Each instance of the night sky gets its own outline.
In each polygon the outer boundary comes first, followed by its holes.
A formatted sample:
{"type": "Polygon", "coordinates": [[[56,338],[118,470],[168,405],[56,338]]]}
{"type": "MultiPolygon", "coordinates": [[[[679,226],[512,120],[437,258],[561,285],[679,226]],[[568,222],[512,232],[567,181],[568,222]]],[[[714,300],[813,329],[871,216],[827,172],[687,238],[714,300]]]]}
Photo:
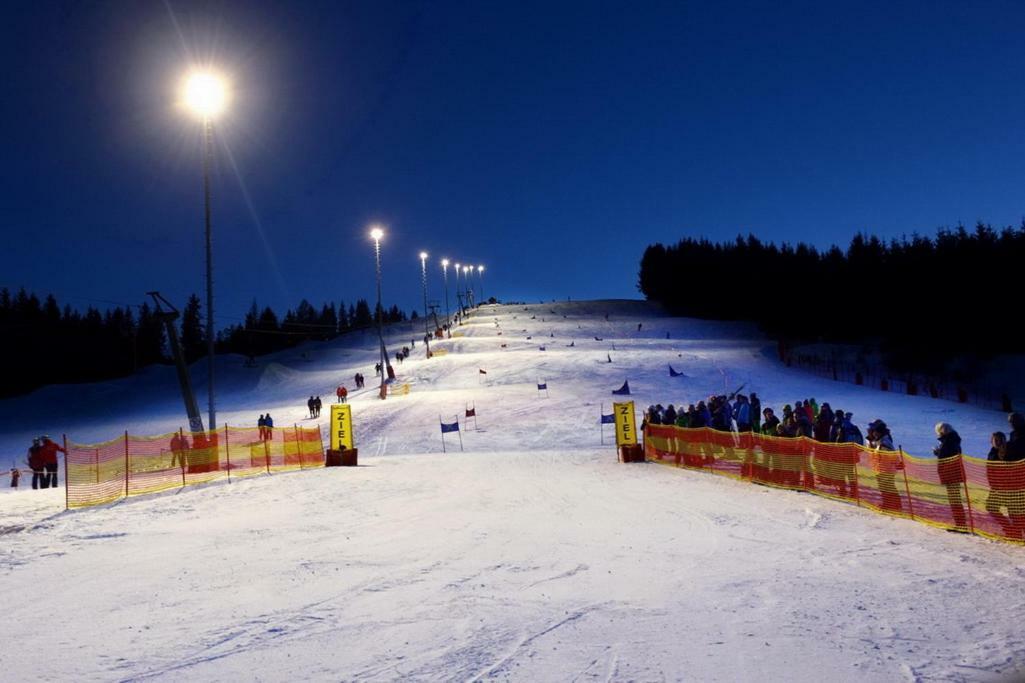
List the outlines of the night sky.
{"type": "MultiPolygon", "coordinates": [[[[134,0],[125,2],[21,2],[4,10],[2,135],[0,286],[50,292],[74,306],[141,303],[147,290],[158,289],[177,303],[204,287],[200,124],[176,107],[177,85],[191,63],[211,63],[230,76],[235,92],[229,113],[217,123],[213,214],[218,328],[239,320],[253,299],[282,311],[305,296],[313,302],[374,297],[371,222],[384,223],[384,300],[409,309],[422,306],[418,252],[486,265],[485,293],[509,299],[635,297],[638,261],[646,244],[700,235],[719,240],[751,231],[764,239],[846,244],[858,229],[891,237],[981,220],[1017,225],[1025,214],[1025,2],[836,3],[534,2],[169,2],[134,0]]],[[[440,266],[431,261],[431,299],[441,298],[440,266]]]]}

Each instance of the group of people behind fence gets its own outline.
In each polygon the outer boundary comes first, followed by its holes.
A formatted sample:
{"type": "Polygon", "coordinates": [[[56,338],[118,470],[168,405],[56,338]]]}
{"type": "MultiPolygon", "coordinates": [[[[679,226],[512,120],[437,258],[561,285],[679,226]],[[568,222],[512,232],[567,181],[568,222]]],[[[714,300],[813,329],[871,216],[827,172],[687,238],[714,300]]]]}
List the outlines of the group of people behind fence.
{"type": "MultiPolygon", "coordinates": [[[[819,405],[813,397],[785,405],[779,417],[770,406],[763,409],[757,394],[738,394],[731,397],[719,395],[678,410],[672,405],[649,405],[641,425],[673,425],[686,428],[707,428],[730,433],[753,433],[777,437],[803,437],[825,444],[857,444],[868,448],[869,463],[875,475],[883,510],[903,511],[901,493],[896,480],[897,473],[904,468],[903,454],[897,454],[890,428],[882,419],[875,419],[867,424],[865,434],[853,421],[853,414],[825,403],[819,405]]],[[[783,456],[768,456],[767,462],[770,478],[788,486],[814,488],[816,484],[834,486],[840,496],[858,499],[856,462],[812,453],[818,463],[813,469],[812,457],[801,457],[796,464],[783,456]]],[[[1008,469],[997,465],[986,468],[989,490],[985,507],[987,512],[1000,526],[1008,538],[1025,539],[1025,475],[1020,468],[1008,469]]],[[[962,460],[953,457],[962,454],[961,438],[950,424],[942,422],[934,425],[938,444],[933,452],[937,459],[937,476],[945,491],[955,531],[967,531],[970,524],[965,498],[967,494],[965,469],[962,460]]],[[[1008,415],[1010,434],[992,433],[988,463],[1013,463],[1025,460],[1025,416],[1014,411],[1008,415]]],[[[750,453],[740,472],[750,477],[754,464],[750,453]]],[[[733,449],[727,446],[725,458],[733,457],[733,449]]],[[[708,457],[703,447],[702,458],[708,457]]]]}
{"type": "MultiPolygon", "coordinates": [[[[56,488],[59,484],[58,475],[59,463],[58,452],[67,454],[64,448],[52,440],[49,436],[44,435],[33,439],[32,443],[27,452],[26,463],[32,473],[32,481],[31,485],[33,489],[41,489],[56,488]]],[[[21,472],[17,466],[13,466],[10,471],[10,487],[19,488],[21,472]]]]}

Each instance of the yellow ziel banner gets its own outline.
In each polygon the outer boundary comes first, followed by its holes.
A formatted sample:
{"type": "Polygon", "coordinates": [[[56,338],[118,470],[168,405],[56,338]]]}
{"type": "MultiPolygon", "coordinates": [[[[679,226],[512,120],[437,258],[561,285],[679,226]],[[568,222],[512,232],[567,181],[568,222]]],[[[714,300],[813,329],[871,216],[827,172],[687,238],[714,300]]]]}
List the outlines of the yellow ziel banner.
{"type": "Polygon", "coordinates": [[[613,403],[613,408],[615,417],[616,431],[616,440],[617,446],[637,444],[636,423],[633,401],[618,403],[613,403]]]}
{"type": "Polygon", "coordinates": [[[330,444],[330,450],[340,450],[344,445],[344,448],[350,450],[354,448],[354,437],[352,425],[351,405],[347,404],[340,404],[336,403],[331,405],[330,424],[331,433],[330,444]]]}

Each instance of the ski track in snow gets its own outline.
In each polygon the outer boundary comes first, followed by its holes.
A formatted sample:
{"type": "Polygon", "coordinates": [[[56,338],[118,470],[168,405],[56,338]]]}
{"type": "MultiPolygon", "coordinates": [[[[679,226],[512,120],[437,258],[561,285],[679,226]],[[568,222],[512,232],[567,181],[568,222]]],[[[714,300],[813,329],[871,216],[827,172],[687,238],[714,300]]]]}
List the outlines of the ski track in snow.
{"type": "MultiPolygon", "coordinates": [[[[999,681],[1024,675],[1025,550],[876,515],[833,501],[655,465],[618,465],[611,445],[599,445],[598,412],[611,409],[611,390],[629,378],[637,406],[686,402],[745,383],[773,407],[809,395],[854,412],[859,423],[884,416],[911,453],[927,454],[937,416],[955,423],[970,449],[1002,424],[999,413],[834,383],[784,368],[761,352],[766,344],[743,325],[674,319],[636,301],[482,307],[453,338],[432,345],[449,353],[426,361],[421,343],[396,371],[411,393],[379,402],[373,380],[374,336],[361,334],[305,347],[260,360],[261,368],[242,368],[239,359],[221,358],[221,418],[240,425],[269,410],[281,426],[306,420],[305,398],[328,395],[360,369],[369,378],[366,390],[351,393],[361,466],[265,476],[174,491],[77,512],[63,512],[63,489],[0,493],[0,572],[5,598],[0,665],[5,680],[567,680],[999,681]],[[480,430],[466,428],[442,455],[437,417],[447,420],[473,402],[480,430]],[[538,396],[536,381],[548,381],[550,398],[538,396]],[[669,379],[668,363],[687,377],[669,379]]],[[[178,401],[171,369],[151,369],[136,378],[97,385],[46,389],[27,398],[1,402],[0,446],[19,453],[31,433],[59,431],[50,421],[59,419],[80,442],[117,436],[131,404],[148,408],[131,416],[134,434],[177,428],[178,401]],[[50,399],[72,414],[38,416],[36,406],[50,399]]],[[[418,335],[408,327],[393,330],[391,349],[418,335]]]]}

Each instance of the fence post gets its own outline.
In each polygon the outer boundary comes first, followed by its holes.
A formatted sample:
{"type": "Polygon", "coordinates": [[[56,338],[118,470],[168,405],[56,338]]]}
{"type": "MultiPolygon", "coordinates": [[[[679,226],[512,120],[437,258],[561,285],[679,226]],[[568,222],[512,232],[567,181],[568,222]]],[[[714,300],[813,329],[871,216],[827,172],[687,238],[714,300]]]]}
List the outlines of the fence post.
{"type": "Polygon", "coordinates": [[[224,425],[225,437],[225,443],[226,465],[227,477],[229,484],[231,481],[231,476],[230,469],[231,471],[230,457],[229,440],[228,425],[226,422],[224,425]]]}
{"type": "Polygon", "coordinates": [[[299,457],[299,462],[301,471],[303,468],[303,456],[300,437],[301,435],[300,431],[297,425],[294,425],[295,431],[296,441],[299,457]]]}
{"type": "Polygon", "coordinates": [[[914,520],[914,516],[913,505],[908,482],[907,475],[906,466],[904,458],[904,454],[901,446],[899,446],[899,453],[901,469],[903,473],[906,494],[908,501],[909,512],[912,520],[914,520]]]}
{"type": "Polygon", "coordinates": [[[69,485],[68,474],[69,470],[67,441],[66,434],[62,434],[62,438],[64,450],[64,477],[66,493],[66,510],[69,509],[69,485]]]}
{"type": "Polygon", "coordinates": [[[125,497],[128,498],[129,486],[130,461],[129,448],[129,435],[126,429],[124,433],[125,443],[125,497]]]}
{"type": "Polygon", "coordinates": [[[855,443],[851,443],[855,453],[853,465],[854,472],[853,491],[856,505],[860,508],[860,481],[859,468],[861,457],[861,447],[855,443]]]}
{"type": "Polygon", "coordinates": [[[99,473],[99,450],[98,447],[95,451],[95,462],[96,484],[100,484],[99,473]]]}
{"type": "Polygon", "coordinates": [[[182,427],[179,427],[179,459],[182,475],[182,488],[186,487],[186,469],[185,464],[186,452],[188,449],[184,448],[185,441],[184,440],[182,427]]]}
{"type": "Polygon", "coordinates": [[[965,496],[969,523],[969,529],[973,535],[975,532],[973,516],[969,491],[967,484],[967,478],[963,460],[964,460],[964,454],[959,454],[958,456],[965,496]]]}

